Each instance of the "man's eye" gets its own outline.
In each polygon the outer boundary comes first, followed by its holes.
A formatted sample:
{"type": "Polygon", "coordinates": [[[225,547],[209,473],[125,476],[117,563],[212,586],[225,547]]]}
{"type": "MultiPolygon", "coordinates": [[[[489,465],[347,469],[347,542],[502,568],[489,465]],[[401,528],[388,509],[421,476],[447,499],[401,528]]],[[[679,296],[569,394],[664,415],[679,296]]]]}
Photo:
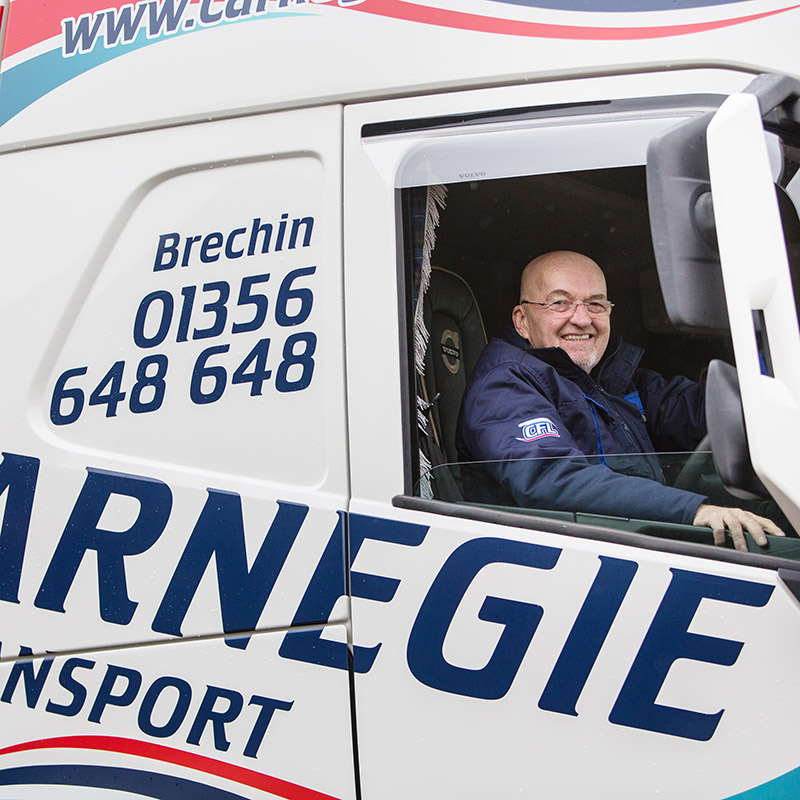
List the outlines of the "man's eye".
{"type": "Polygon", "coordinates": [[[591,302],[587,304],[587,309],[590,314],[601,314],[606,312],[606,307],[603,303],[595,302],[591,302]]]}
{"type": "Polygon", "coordinates": [[[550,305],[551,310],[558,312],[563,312],[569,309],[572,304],[564,300],[556,300],[558,301],[553,301],[550,305]]]}

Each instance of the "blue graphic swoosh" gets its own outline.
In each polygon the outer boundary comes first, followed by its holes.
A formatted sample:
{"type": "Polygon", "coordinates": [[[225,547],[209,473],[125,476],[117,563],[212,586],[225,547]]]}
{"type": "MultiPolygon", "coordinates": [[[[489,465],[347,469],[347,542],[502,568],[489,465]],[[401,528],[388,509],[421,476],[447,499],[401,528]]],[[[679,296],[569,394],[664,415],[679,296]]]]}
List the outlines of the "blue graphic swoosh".
{"type": "Polygon", "coordinates": [[[88,787],[122,791],[159,800],[231,800],[245,800],[244,796],[179,777],[146,771],[115,767],[88,765],[40,765],[11,768],[0,770],[0,785],[28,785],[32,784],[88,787]]]}
{"type": "MultiPolygon", "coordinates": [[[[0,127],[33,102],[72,79],[106,62],[146,46],[156,44],[169,38],[211,30],[207,28],[196,27],[148,39],[145,29],[141,29],[134,41],[109,48],[97,46],[90,52],[64,58],[61,49],[54,49],[26,61],[0,75],[0,127]]],[[[222,22],[216,27],[309,15],[298,12],[273,12],[268,16],[222,22]]]]}

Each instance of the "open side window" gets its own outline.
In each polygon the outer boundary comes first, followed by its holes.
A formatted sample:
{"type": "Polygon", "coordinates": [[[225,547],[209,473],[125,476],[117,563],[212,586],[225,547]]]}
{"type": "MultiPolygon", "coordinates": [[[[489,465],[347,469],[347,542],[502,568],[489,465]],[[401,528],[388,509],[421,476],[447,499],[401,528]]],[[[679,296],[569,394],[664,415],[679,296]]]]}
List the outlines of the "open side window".
{"type": "MultiPolygon", "coordinates": [[[[464,447],[458,424],[464,393],[486,343],[503,335],[519,296],[521,270],[535,256],[559,249],[587,254],[603,267],[612,303],[612,333],[644,351],[639,367],[659,373],[668,382],[684,376],[704,388],[710,362],[736,364],[728,317],[728,297],[717,252],[712,182],[704,135],[727,96],[722,94],[624,99],[365,124],[360,128],[361,145],[383,181],[393,181],[397,217],[402,373],[404,388],[403,448],[405,489],[394,503],[461,515],[494,513],[493,519],[514,524],[522,513],[543,520],[556,519],[577,535],[597,536],[597,527],[710,546],[711,531],[693,527],[690,519],[630,501],[630,492],[607,489],[522,495],[514,491],[515,482],[541,489],[549,475],[559,476],[576,469],[654,480],[666,488],[696,493],[714,504],[751,508],[791,531],[793,525],[769,493],[750,492],[745,500],[735,485],[722,483],[706,442],[682,440],[677,422],[640,452],[613,452],[589,445],[574,453],[476,457],[464,447]],[[691,159],[700,173],[678,206],[660,201],[653,192],[654,176],[667,186],[672,166],[682,169],[691,159]],[[656,169],[647,153],[653,142],[666,142],[667,161],[656,169]],[[695,130],[689,158],[675,131],[681,128],[695,130]],[[673,244],[698,239],[705,248],[698,258],[673,244]],[[688,285],[691,304],[677,313],[675,299],[688,285]],[[663,269],[665,242],[668,262],[683,264],[686,276],[663,269]],[[450,506],[421,504],[423,500],[445,501],[450,506]],[[698,274],[706,281],[692,293],[698,274]]],[[[512,439],[522,442],[554,433],[537,415],[510,409],[512,439]]],[[[747,317],[759,340],[762,362],[773,366],[772,334],[763,314],[747,317]]],[[[769,543],[768,554],[800,558],[798,539],[769,543]]],[[[378,483],[363,476],[367,493],[378,483]]],[[[763,552],[751,541],[751,551],[763,552]]]]}

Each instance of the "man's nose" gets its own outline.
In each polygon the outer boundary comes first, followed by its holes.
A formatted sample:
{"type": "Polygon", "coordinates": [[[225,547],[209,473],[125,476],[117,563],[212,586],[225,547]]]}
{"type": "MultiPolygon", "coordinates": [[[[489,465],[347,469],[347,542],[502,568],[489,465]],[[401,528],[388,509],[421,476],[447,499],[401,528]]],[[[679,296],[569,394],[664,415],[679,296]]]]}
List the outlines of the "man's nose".
{"type": "Polygon", "coordinates": [[[592,319],[583,303],[577,303],[574,308],[573,313],[570,319],[572,323],[582,327],[585,327],[592,324],[592,319]]]}

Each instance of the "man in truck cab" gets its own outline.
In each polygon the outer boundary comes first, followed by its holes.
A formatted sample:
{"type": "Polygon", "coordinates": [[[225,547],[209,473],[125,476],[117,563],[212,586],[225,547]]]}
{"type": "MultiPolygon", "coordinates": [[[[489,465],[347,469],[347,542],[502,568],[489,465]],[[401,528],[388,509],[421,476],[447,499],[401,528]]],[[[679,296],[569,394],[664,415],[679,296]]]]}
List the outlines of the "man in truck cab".
{"type": "Polygon", "coordinates": [[[519,304],[512,309],[512,324],[486,346],[473,371],[464,394],[456,436],[460,462],[486,462],[494,480],[522,507],[583,512],[711,527],[716,545],[724,544],[726,526],[737,548],[746,550],[745,529],[761,547],[767,544],[766,534],[785,535],[772,521],[742,509],[711,505],[703,495],[667,486],[655,452],[692,451],[705,434],[705,386],[683,377],[667,378],[638,366],[644,350],[609,334],[612,303],[608,300],[604,272],[591,258],[575,252],[557,251],[537,257],[523,270],[519,304]]]}

